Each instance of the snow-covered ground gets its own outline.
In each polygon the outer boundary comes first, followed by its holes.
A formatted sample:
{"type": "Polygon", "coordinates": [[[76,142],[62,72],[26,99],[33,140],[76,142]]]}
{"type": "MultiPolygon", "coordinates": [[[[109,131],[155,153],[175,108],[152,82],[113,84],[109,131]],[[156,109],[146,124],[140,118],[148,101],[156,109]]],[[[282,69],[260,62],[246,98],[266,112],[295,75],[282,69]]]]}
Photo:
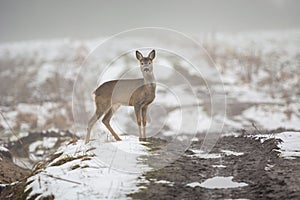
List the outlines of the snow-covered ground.
{"type": "MultiPolygon", "coordinates": [[[[274,129],[281,127],[298,129],[299,113],[300,106],[298,102],[300,84],[299,75],[299,43],[300,31],[275,32],[229,34],[221,33],[204,35],[194,38],[204,46],[215,63],[215,66],[206,61],[207,57],[195,53],[199,47],[181,46],[186,51],[198,57],[202,64],[199,68],[199,74],[185,61],[164,51],[158,51],[158,57],[155,61],[155,73],[158,84],[155,113],[164,111],[163,118],[153,117],[155,124],[167,125],[173,129],[174,123],[170,125],[168,121],[180,120],[179,115],[185,113],[175,109],[170,112],[164,112],[170,107],[186,107],[186,112],[190,112],[193,108],[198,108],[198,128],[194,129],[189,126],[182,127],[183,132],[206,131],[211,129],[212,124],[224,124],[227,129],[239,129],[253,121],[263,128],[274,129]],[[230,102],[254,104],[247,110],[235,116],[223,116],[231,110],[225,110],[224,98],[219,101],[214,95],[226,95],[230,102]],[[212,73],[215,67],[220,71],[223,83],[212,84],[211,82],[218,81],[217,76],[202,76],[212,73]],[[215,107],[223,104],[223,109],[216,108],[214,113],[206,113],[215,107]],[[204,110],[202,105],[206,103],[212,103],[208,109],[204,110]],[[226,111],[220,114],[221,109],[226,111]]],[[[84,110],[79,113],[73,111],[75,121],[85,124],[93,108],[91,92],[99,84],[105,81],[120,77],[141,77],[137,62],[132,52],[122,56],[113,62],[108,59],[118,53],[120,48],[134,49],[137,41],[116,41],[106,55],[99,55],[95,49],[105,38],[99,38],[91,40],[83,40],[67,39],[44,41],[30,41],[18,43],[0,45],[0,77],[8,83],[13,82],[17,87],[9,90],[4,84],[0,89],[2,94],[0,108],[6,119],[0,118],[0,125],[6,133],[10,127],[23,130],[58,128],[73,129],[72,118],[72,94],[74,82],[82,77],[88,82],[82,82],[83,91],[79,87],[80,96],[83,100],[83,105],[76,105],[84,110]],[[84,114],[83,119],[77,118],[84,114]],[[87,57],[86,63],[81,65],[87,57]]],[[[129,114],[127,109],[119,112],[123,122],[118,118],[122,130],[128,129],[128,123],[121,113],[129,114]]],[[[185,120],[191,122],[195,124],[194,120],[185,120]]],[[[169,130],[163,130],[169,135],[169,130]]],[[[157,130],[163,127],[156,127],[157,130]]]]}
{"type": "MultiPolygon", "coordinates": [[[[209,60],[197,46],[190,46],[180,43],[171,45],[190,53],[191,58],[199,59],[199,65],[194,68],[188,62],[165,50],[157,49],[157,57],[154,63],[154,71],[157,81],[157,97],[149,109],[147,129],[149,136],[175,139],[181,142],[196,140],[193,135],[197,133],[205,133],[208,139],[214,136],[216,141],[222,135],[238,135],[236,130],[257,128],[271,130],[281,128],[297,130],[273,135],[284,141],[280,145],[282,156],[289,158],[299,155],[300,105],[298,101],[300,94],[300,31],[279,32],[227,34],[223,33],[211,34],[195,37],[205,48],[215,64],[209,60]],[[216,68],[221,76],[221,80],[216,73],[216,68]],[[219,133],[216,137],[210,133],[219,133]]],[[[94,109],[91,92],[102,82],[118,78],[134,78],[142,77],[133,51],[125,53],[112,62],[111,58],[127,49],[135,49],[136,44],[144,42],[131,39],[114,42],[105,55],[95,48],[106,38],[98,38],[91,40],[61,39],[48,41],[31,41],[9,44],[0,44],[0,78],[5,84],[0,84],[0,133],[11,141],[17,141],[16,135],[20,138],[27,136],[30,131],[39,131],[53,128],[70,130],[80,137],[84,137],[87,122],[94,109]],[[13,135],[11,129],[16,130],[13,135]]],[[[44,196],[53,194],[60,199],[103,198],[125,198],[128,192],[136,189],[137,177],[150,168],[141,162],[142,156],[148,155],[146,147],[137,142],[137,126],[133,109],[121,107],[115,114],[111,121],[112,127],[123,137],[123,142],[113,142],[108,132],[99,122],[95,125],[92,135],[93,141],[85,146],[81,139],[75,144],[63,145],[56,153],[64,153],[45,166],[43,170],[31,178],[32,182],[27,188],[32,188],[31,196],[40,193],[44,196]],[[77,158],[58,166],[50,165],[63,158],[77,158]],[[108,139],[95,137],[103,132],[109,135],[108,139]]],[[[209,153],[193,148],[194,156],[205,159],[218,159],[224,156],[240,156],[244,153],[225,150],[218,153],[209,153]]],[[[53,148],[57,139],[49,137],[40,139],[29,146],[29,153],[43,154],[38,147],[53,148]]],[[[196,183],[189,186],[203,186],[204,183],[196,183]]],[[[173,184],[158,180],[158,184],[173,184]]],[[[215,165],[216,168],[226,168],[222,165],[215,165]]],[[[232,181],[228,176],[225,181],[232,181]]]]}
{"type": "Polygon", "coordinates": [[[138,142],[138,137],[128,136],[123,136],[120,142],[101,143],[94,141],[86,145],[80,140],[72,144],[62,146],[55,154],[60,155],[49,163],[43,168],[39,170],[37,174],[28,179],[29,184],[26,188],[32,190],[28,198],[37,194],[39,198],[54,195],[56,199],[127,199],[126,194],[136,191],[136,179],[146,170],[150,169],[139,160],[139,156],[148,154],[146,147],[138,142]]]}
{"type": "Polygon", "coordinates": [[[260,134],[253,136],[256,138],[258,138],[263,142],[267,139],[273,138],[281,140],[280,141],[278,147],[280,148],[279,151],[282,157],[289,159],[293,159],[296,157],[300,157],[300,132],[288,131],[289,132],[284,132],[272,134],[264,135],[260,134]]]}
{"type": "Polygon", "coordinates": [[[241,183],[232,181],[233,177],[232,176],[228,177],[221,177],[217,176],[206,180],[202,183],[196,182],[194,182],[187,184],[187,186],[192,187],[196,187],[198,186],[210,189],[219,189],[234,188],[247,186],[249,184],[243,183],[241,183]]]}
{"type": "Polygon", "coordinates": [[[249,120],[254,121],[260,126],[264,128],[269,130],[274,129],[281,127],[282,128],[299,130],[300,126],[300,116],[298,111],[297,113],[297,109],[299,109],[299,103],[294,103],[296,104],[290,104],[289,106],[283,105],[260,105],[254,106],[246,110],[242,113],[242,117],[245,119],[249,120]]]}
{"type": "Polygon", "coordinates": [[[8,150],[8,149],[2,146],[0,146],[0,151],[4,151],[7,152],[8,150]]]}

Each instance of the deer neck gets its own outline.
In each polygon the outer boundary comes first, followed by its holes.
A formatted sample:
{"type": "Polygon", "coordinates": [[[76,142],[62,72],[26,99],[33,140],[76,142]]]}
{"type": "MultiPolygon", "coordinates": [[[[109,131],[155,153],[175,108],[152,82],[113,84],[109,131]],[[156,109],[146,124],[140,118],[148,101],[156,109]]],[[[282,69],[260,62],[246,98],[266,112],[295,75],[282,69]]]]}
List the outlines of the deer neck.
{"type": "Polygon", "coordinates": [[[143,73],[144,80],[144,84],[147,86],[154,87],[155,89],[156,85],[156,81],[153,73],[143,73]]]}

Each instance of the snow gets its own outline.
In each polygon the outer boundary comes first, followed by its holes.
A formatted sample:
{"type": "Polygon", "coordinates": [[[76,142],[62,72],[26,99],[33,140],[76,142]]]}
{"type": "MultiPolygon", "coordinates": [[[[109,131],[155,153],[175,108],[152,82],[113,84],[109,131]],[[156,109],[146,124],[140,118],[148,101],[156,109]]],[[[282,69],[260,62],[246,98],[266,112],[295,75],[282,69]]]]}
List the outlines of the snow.
{"type": "Polygon", "coordinates": [[[212,167],[217,168],[226,168],[226,166],[224,165],[212,165],[212,167]]]}
{"type": "Polygon", "coordinates": [[[243,124],[242,124],[239,122],[237,122],[233,120],[231,120],[226,117],[220,118],[218,115],[218,119],[216,116],[215,118],[219,120],[221,122],[223,119],[224,125],[225,125],[230,127],[234,129],[241,129],[243,128],[243,124]]]}
{"type": "Polygon", "coordinates": [[[41,141],[37,141],[30,144],[29,148],[29,152],[31,153],[36,151],[38,147],[40,147],[50,149],[54,147],[58,139],[59,138],[53,137],[49,137],[47,138],[43,138],[43,140],[41,141]]]}
{"type": "Polygon", "coordinates": [[[193,187],[199,187],[202,185],[198,182],[193,182],[186,185],[187,186],[195,188],[193,187]]]}
{"type": "MultiPolygon", "coordinates": [[[[19,103],[16,107],[12,106],[8,108],[0,107],[0,110],[5,110],[2,115],[6,118],[0,117],[0,126],[3,126],[6,132],[11,132],[9,127],[19,129],[23,132],[27,132],[35,128],[32,127],[38,127],[38,129],[43,129],[50,128],[49,125],[50,122],[54,121],[55,118],[60,116],[67,117],[67,107],[66,107],[60,103],[48,102],[43,103],[39,104],[19,103]],[[16,127],[18,123],[20,127],[16,127]]],[[[69,121],[65,121],[66,125],[69,121]]],[[[17,138],[11,138],[14,140],[17,138]]]]}
{"type": "Polygon", "coordinates": [[[284,132],[275,135],[276,138],[280,138],[283,141],[279,146],[281,150],[282,156],[287,157],[299,157],[300,155],[300,132],[284,132]]]}
{"type": "Polygon", "coordinates": [[[244,154],[243,152],[236,152],[229,150],[221,150],[221,152],[226,153],[224,154],[228,156],[232,155],[236,156],[240,156],[244,154]]]}
{"type": "Polygon", "coordinates": [[[233,177],[234,176],[225,177],[219,176],[218,176],[208,179],[201,183],[197,182],[195,182],[187,184],[187,186],[192,187],[201,187],[211,189],[221,189],[234,188],[243,187],[249,185],[246,183],[241,183],[232,181],[233,177]]]}
{"type": "Polygon", "coordinates": [[[267,164],[264,169],[267,171],[269,171],[276,165],[267,164]]]}
{"type": "Polygon", "coordinates": [[[169,186],[174,186],[174,182],[169,181],[165,180],[161,180],[157,181],[156,179],[155,183],[158,184],[165,184],[169,186]]]}
{"type": "MultiPolygon", "coordinates": [[[[255,121],[256,122],[261,126],[267,129],[276,129],[282,127],[280,128],[292,129],[296,129],[296,130],[300,128],[300,118],[297,114],[293,113],[291,113],[290,119],[286,112],[288,111],[288,107],[281,105],[258,105],[250,108],[244,111],[242,114],[243,117],[249,120],[255,121]]],[[[300,105],[296,104],[293,109],[296,109],[300,105]]]]}
{"type": "MultiPolygon", "coordinates": [[[[212,159],[221,158],[223,153],[223,154],[227,155],[228,156],[232,155],[236,156],[240,156],[244,154],[245,153],[240,152],[236,152],[229,150],[221,150],[221,151],[222,153],[217,153],[211,153],[203,151],[204,150],[188,149],[190,150],[195,154],[191,155],[187,155],[189,156],[196,157],[204,159],[212,159]]],[[[217,167],[221,167],[219,166],[214,166],[217,167]]]]}
{"type": "MultiPolygon", "coordinates": [[[[265,92],[259,91],[255,88],[251,87],[247,85],[238,85],[234,84],[230,85],[225,85],[223,86],[226,93],[227,91],[228,93],[227,97],[237,98],[238,102],[244,103],[242,102],[251,103],[281,103],[284,101],[283,100],[276,98],[272,98],[267,94],[265,92]]],[[[221,86],[214,86],[213,90],[220,91],[218,90],[222,91],[224,89],[219,87],[221,86]]]]}
{"type": "Polygon", "coordinates": [[[46,80],[51,78],[55,72],[56,69],[55,68],[53,64],[45,63],[44,63],[39,70],[36,77],[37,77],[35,81],[36,82],[32,82],[33,85],[38,84],[36,85],[43,84],[46,80]]]}
{"type": "MultiPolygon", "coordinates": [[[[195,69],[185,60],[175,59],[163,50],[157,51],[160,58],[154,61],[154,72],[158,81],[156,98],[152,105],[157,106],[153,110],[156,114],[150,115],[151,121],[147,130],[151,134],[161,133],[165,136],[176,136],[180,133],[177,139],[183,141],[189,139],[196,142],[191,136],[196,133],[203,133],[209,131],[222,132],[222,136],[240,136],[236,129],[243,129],[248,130],[253,121],[260,129],[276,129],[280,127],[299,130],[300,115],[299,92],[299,60],[297,56],[300,51],[299,38],[300,30],[283,32],[242,33],[236,34],[217,33],[203,41],[207,48],[214,47],[216,67],[222,74],[223,83],[217,82],[218,76],[214,67],[201,57],[198,47],[191,47],[184,43],[169,44],[176,48],[180,47],[183,51],[196,57],[198,61],[199,68],[195,69]],[[219,113],[219,106],[225,102],[218,102],[212,105],[217,113],[210,114],[204,106],[207,99],[216,97],[214,95],[224,95],[231,100],[232,105],[243,103],[251,106],[232,116],[226,116],[219,113]],[[242,80],[251,64],[256,65],[250,61],[242,64],[243,57],[248,57],[251,61],[252,55],[254,59],[262,61],[255,70],[249,72],[252,78],[250,82],[242,80]],[[191,82],[196,79],[188,74],[205,81],[212,82],[210,86],[198,84],[193,89],[200,93],[195,96],[185,80],[191,78],[191,82]],[[175,69],[175,65],[182,66],[182,71],[175,69]],[[167,124],[167,131],[161,128],[167,124]],[[278,59],[269,55],[278,55],[278,59]]],[[[90,50],[94,49],[88,60],[84,71],[80,71],[86,82],[82,82],[83,89],[89,93],[101,82],[117,78],[126,72],[127,76],[141,77],[138,65],[132,53],[127,58],[122,57],[110,63],[111,59],[117,55],[130,49],[135,49],[137,45],[143,44],[144,40],[118,40],[113,42],[108,51],[100,55],[95,47],[106,38],[98,38],[91,40],[65,39],[42,41],[38,40],[0,45],[0,61],[4,63],[10,63],[9,67],[0,71],[0,75],[13,80],[20,77],[23,68],[27,69],[24,77],[34,74],[28,84],[26,79],[20,81],[33,87],[32,93],[39,97],[44,95],[43,91],[36,91],[36,88],[42,90],[42,85],[47,83],[47,79],[55,80],[55,75],[59,74],[65,79],[74,81],[79,71],[79,64],[88,54],[90,50]],[[106,67],[108,67],[101,77],[99,73],[106,67]]],[[[76,199],[87,197],[88,190],[101,192],[92,194],[92,198],[124,198],[124,188],[135,188],[133,179],[148,168],[139,162],[140,157],[148,154],[144,146],[136,143],[137,138],[130,136],[122,136],[125,140],[121,142],[109,142],[98,144],[93,140],[87,147],[79,141],[75,146],[70,145],[61,149],[63,156],[72,156],[81,154],[96,155],[91,161],[82,161],[76,160],[64,165],[57,167],[48,166],[44,172],[36,175],[43,181],[41,187],[37,187],[36,178],[33,183],[34,191],[46,194],[54,193],[64,198],[76,199]],[[80,185],[52,178],[44,174],[73,179],[77,182],[82,181],[80,185]],[[73,164],[83,166],[87,163],[90,168],[69,169],[73,164]],[[74,194],[72,187],[78,188],[83,187],[83,193],[74,194]],[[97,148],[89,153],[85,152],[86,148],[93,146],[97,148]],[[97,182],[108,179],[108,186],[97,182]],[[67,192],[59,191],[59,186],[67,192]],[[96,188],[97,183],[103,190],[96,188]]],[[[32,114],[37,120],[36,126],[41,129],[49,128],[54,125],[46,123],[53,121],[58,114],[72,121],[68,116],[67,108],[72,101],[68,98],[65,104],[42,100],[40,104],[20,103],[13,107],[0,106],[6,120],[1,117],[0,126],[4,128],[4,132],[10,132],[9,127],[21,129],[19,137],[30,134],[25,130],[31,128],[31,124],[23,119],[19,125],[16,120],[19,114],[32,114]]],[[[285,132],[280,134],[266,135],[262,137],[273,137],[284,140],[279,146],[281,155],[286,158],[293,158],[299,155],[299,132],[285,132]]],[[[132,109],[120,108],[112,120],[112,127],[121,133],[137,133],[136,120],[132,109]]],[[[199,150],[192,150],[197,157],[207,159],[216,159],[226,155],[240,156],[244,153],[225,150],[219,153],[209,153],[199,150]]],[[[29,146],[32,153],[39,146],[53,147],[55,140],[50,141],[37,141],[29,146]]],[[[92,103],[84,99],[83,105],[76,108],[85,113],[92,103]]],[[[13,103],[18,103],[14,95],[21,92],[16,89],[7,99],[12,99],[13,103]]],[[[16,140],[15,136],[11,136],[11,141],[16,140]]],[[[221,165],[216,165],[212,167],[226,167],[221,165]]],[[[59,89],[64,89],[65,85],[61,85],[59,89]]],[[[77,122],[76,113],[73,118],[77,122]]],[[[67,124],[70,129],[73,124],[67,124]]],[[[83,122],[85,131],[86,122],[83,122]]],[[[45,94],[49,96],[54,94],[45,94]]]]}
{"type": "MultiPolygon", "coordinates": [[[[290,119],[286,118],[284,109],[279,109],[273,120],[272,105],[286,103],[286,99],[281,97],[283,92],[275,92],[275,96],[270,95],[270,90],[280,88],[270,83],[264,86],[260,86],[260,82],[270,76],[266,70],[272,59],[268,58],[269,52],[281,55],[277,65],[272,68],[274,75],[294,72],[298,72],[296,55],[299,50],[299,31],[278,32],[268,32],[260,34],[253,33],[242,33],[236,34],[216,33],[204,38],[200,37],[207,48],[216,47],[216,67],[222,71],[222,79],[226,83],[211,84],[208,89],[206,84],[198,85],[192,89],[185,83],[190,77],[179,70],[175,69],[175,65],[181,66],[183,71],[192,75],[196,75],[208,82],[216,79],[218,75],[214,69],[202,56],[198,49],[183,43],[172,45],[195,56],[201,57],[198,62],[199,68],[195,70],[187,60],[180,59],[172,53],[168,53],[164,51],[159,51],[159,59],[155,60],[155,74],[158,82],[157,87],[157,96],[154,102],[167,109],[173,106],[186,107],[194,105],[191,109],[185,107],[182,112],[191,112],[191,118],[181,120],[180,117],[185,116],[177,108],[166,114],[165,119],[169,119],[166,125],[174,125],[174,130],[171,130],[164,135],[176,135],[178,130],[191,134],[195,132],[193,128],[195,118],[194,113],[198,116],[197,120],[198,124],[196,131],[205,132],[210,129],[213,121],[220,123],[224,121],[226,128],[235,129],[241,129],[251,121],[257,121],[264,128],[272,129],[281,126],[288,128],[298,128],[297,122],[299,118],[297,111],[300,107],[299,105],[292,109],[293,113],[290,119]],[[251,108],[242,114],[242,120],[238,121],[222,116],[209,116],[207,112],[203,110],[201,104],[203,100],[201,96],[196,96],[191,92],[197,89],[203,93],[208,93],[226,94],[228,98],[234,98],[238,103],[273,104],[266,110],[251,108]],[[265,61],[257,70],[252,72],[252,82],[248,83],[243,82],[241,78],[247,67],[247,63],[245,64],[238,62],[238,56],[252,56],[252,49],[254,53],[262,51],[257,57],[265,61]],[[290,65],[283,68],[277,68],[286,61],[290,61],[290,65]],[[238,55],[232,58],[228,54],[232,51],[238,55]],[[192,108],[200,110],[192,113],[192,108]],[[176,81],[167,84],[172,78],[176,81]],[[201,73],[208,76],[201,77],[201,73]],[[229,67],[222,66],[227,64],[229,67]]],[[[97,54],[96,46],[106,38],[99,38],[88,40],[82,40],[66,38],[44,41],[37,40],[0,45],[0,61],[16,61],[14,68],[19,69],[19,65],[24,66],[30,71],[37,71],[30,83],[38,89],[49,78],[53,78],[57,72],[64,78],[74,80],[78,72],[79,65],[78,59],[88,55],[89,51],[94,50],[89,57],[86,73],[82,74],[88,80],[85,89],[95,88],[97,82],[93,82],[94,78],[98,80],[98,83],[120,77],[122,73],[130,71],[136,78],[141,76],[136,60],[131,52],[127,55],[110,63],[110,59],[123,50],[134,49],[137,44],[143,43],[144,39],[136,40],[114,40],[110,50],[101,55],[97,54]],[[108,67],[100,81],[97,74],[106,67],[108,67]]],[[[49,110],[59,110],[64,117],[67,110],[55,105],[49,106],[55,102],[49,102],[50,105],[45,104],[30,107],[22,104],[17,108],[17,112],[5,113],[11,127],[15,126],[15,118],[22,110],[37,115],[38,120],[38,127],[43,127],[48,119],[56,115],[49,110]]],[[[296,75],[287,79],[282,86],[283,91],[296,86],[298,79],[296,75]]],[[[8,69],[1,71],[1,75],[12,75],[8,69]]],[[[29,129],[29,125],[24,122],[20,128],[29,129]]],[[[1,121],[1,125],[7,130],[7,124],[1,121]]],[[[294,91],[290,98],[296,100],[294,91]]],[[[124,125],[129,121],[124,120],[124,125]]],[[[91,102],[85,102],[87,106],[91,102]]]]}
{"type": "Polygon", "coordinates": [[[237,137],[241,135],[242,134],[233,131],[229,131],[225,133],[222,133],[223,138],[224,137],[228,137],[232,136],[233,137],[237,137]]]}
{"type": "Polygon", "coordinates": [[[208,130],[209,130],[210,126],[211,126],[212,120],[204,111],[199,108],[195,107],[186,107],[188,108],[182,107],[184,108],[177,109],[171,112],[169,112],[166,120],[166,124],[170,127],[171,131],[166,131],[168,132],[164,133],[166,136],[173,135],[171,134],[176,135],[179,133],[191,134],[195,134],[198,132],[204,132],[208,130]]]}
{"type": "Polygon", "coordinates": [[[4,151],[7,152],[10,151],[6,148],[0,145],[0,151],[4,151]]]}
{"type": "MultiPolygon", "coordinates": [[[[6,152],[10,151],[6,148],[0,145],[0,152],[3,151],[1,152],[6,152]]],[[[0,161],[2,161],[2,158],[0,156],[0,161]]]]}
{"type": "Polygon", "coordinates": [[[33,195],[40,193],[42,197],[53,194],[56,199],[127,199],[126,194],[138,190],[136,183],[136,179],[146,170],[150,168],[143,164],[139,158],[140,155],[147,155],[147,148],[139,142],[137,137],[133,136],[121,136],[122,141],[117,142],[101,143],[98,141],[93,141],[86,145],[81,139],[75,144],[71,144],[61,147],[56,153],[62,152],[63,154],[47,165],[45,169],[28,179],[28,181],[34,181],[27,186],[27,189],[32,188],[29,198],[33,195]],[[75,159],[58,166],[50,166],[63,158],[84,156],[90,158],[90,160],[75,159]],[[74,166],[79,167],[72,170],[74,166]]]}
{"type": "Polygon", "coordinates": [[[195,156],[199,158],[208,159],[213,159],[220,158],[223,156],[219,153],[208,153],[204,151],[200,150],[190,149],[191,151],[195,153],[196,154],[194,154],[190,156],[195,156]]]}
{"type": "Polygon", "coordinates": [[[281,149],[279,151],[281,154],[281,156],[287,159],[292,159],[295,157],[300,157],[300,132],[286,131],[288,132],[277,133],[279,134],[275,134],[261,135],[263,134],[256,135],[253,137],[258,138],[263,142],[267,139],[273,138],[282,140],[282,142],[277,146],[281,149]]]}
{"type": "Polygon", "coordinates": [[[5,118],[4,119],[2,115],[1,117],[0,120],[1,118],[0,124],[5,130],[9,130],[11,128],[9,127],[14,127],[16,125],[16,121],[15,120],[18,113],[17,111],[10,111],[6,112],[1,114],[3,114],[5,118]]]}

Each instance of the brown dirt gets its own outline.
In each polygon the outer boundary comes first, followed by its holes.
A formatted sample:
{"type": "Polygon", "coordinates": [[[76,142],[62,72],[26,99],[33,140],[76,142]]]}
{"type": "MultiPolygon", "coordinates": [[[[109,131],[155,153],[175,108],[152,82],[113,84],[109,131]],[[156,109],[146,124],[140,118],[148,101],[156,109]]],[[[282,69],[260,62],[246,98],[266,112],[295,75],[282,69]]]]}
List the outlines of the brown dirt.
{"type": "MultiPolygon", "coordinates": [[[[228,198],[233,199],[239,198],[254,199],[300,199],[300,158],[291,160],[285,159],[279,156],[276,150],[278,141],[274,139],[270,139],[262,143],[258,140],[252,138],[240,136],[241,137],[224,137],[219,139],[211,152],[219,153],[223,150],[228,150],[245,153],[240,156],[228,156],[224,155],[221,159],[205,159],[187,156],[194,153],[188,150],[177,160],[165,167],[155,171],[151,171],[144,174],[145,179],[150,183],[141,183],[140,186],[145,186],[147,189],[141,189],[139,192],[128,195],[134,199],[224,199],[228,198]],[[248,186],[238,188],[226,189],[208,189],[200,187],[191,188],[185,185],[192,182],[202,182],[215,176],[234,176],[233,181],[240,182],[246,182],[248,186]],[[158,184],[152,179],[161,180],[167,180],[175,183],[173,186],[165,184],[158,184]],[[227,168],[215,168],[211,165],[221,165],[225,165],[227,168]],[[267,170],[266,166],[274,166],[267,170]]],[[[199,135],[200,140],[192,144],[191,149],[200,149],[203,137],[199,135]]]]}
{"type": "Polygon", "coordinates": [[[31,171],[20,167],[13,163],[11,155],[6,153],[0,152],[0,155],[2,159],[0,162],[0,183],[4,184],[0,186],[0,199],[24,199],[26,198],[26,194],[24,192],[25,185],[26,181],[26,179],[31,173],[31,171]]]}

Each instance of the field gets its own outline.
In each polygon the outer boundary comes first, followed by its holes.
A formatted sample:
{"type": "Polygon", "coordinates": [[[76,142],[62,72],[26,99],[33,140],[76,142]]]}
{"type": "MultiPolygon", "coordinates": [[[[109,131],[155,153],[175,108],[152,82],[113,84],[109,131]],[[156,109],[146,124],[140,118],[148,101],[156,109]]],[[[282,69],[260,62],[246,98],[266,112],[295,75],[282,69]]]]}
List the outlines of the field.
{"type": "MultiPolygon", "coordinates": [[[[100,84],[109,80],[123,78],[141,78],[141,73],[134,53],[137,46],[148,46],[144,38],[116,38],[111,42],[102,37],[91,40],[63,39],[0,44],[0,76],[1,80],[0,113],[0,199],[14,197],[21,199],[27,198],[70,199],[258,199],[300,199],[300,101],[300,31],[295,31],[224,33],[205,34],[194,36],[195,46],[181,39],[171,44],[159,38],[154,38],[165,47],[169,45],[169,49],[180,49],[180,54],[164,48],[156,48],[157,55],[154,61],[154,73],[157,81],[156,98],[149,108],[147,129],[149,139],[145,142],[138,142],[138,130],[134,113],[132,107],[121,107],[115,114],[112,120],[112,126],[123,140],[117,143],[106,128],[98,121],[92,132],[92,141],[85,145],[83,141],[88,121],[94,111],[92,91],[100,84]]],[[[152,46],[140,50],[147,54],[152,46]]]]}

